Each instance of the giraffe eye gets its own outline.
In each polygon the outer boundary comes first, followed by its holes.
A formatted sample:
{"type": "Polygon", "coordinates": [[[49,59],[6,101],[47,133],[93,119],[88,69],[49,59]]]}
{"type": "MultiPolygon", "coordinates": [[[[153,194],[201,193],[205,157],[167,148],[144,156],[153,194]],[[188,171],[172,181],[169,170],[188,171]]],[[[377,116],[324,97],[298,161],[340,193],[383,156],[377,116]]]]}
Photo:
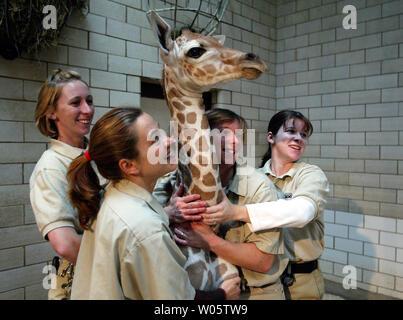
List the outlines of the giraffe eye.
{"type": "Polygon", "coordinates": [[[197,59],[198,58],[203,55],[206,51],[206,50],[200,47],[194,47],[189,50],[186,55],[191,58],[197,59]]]}

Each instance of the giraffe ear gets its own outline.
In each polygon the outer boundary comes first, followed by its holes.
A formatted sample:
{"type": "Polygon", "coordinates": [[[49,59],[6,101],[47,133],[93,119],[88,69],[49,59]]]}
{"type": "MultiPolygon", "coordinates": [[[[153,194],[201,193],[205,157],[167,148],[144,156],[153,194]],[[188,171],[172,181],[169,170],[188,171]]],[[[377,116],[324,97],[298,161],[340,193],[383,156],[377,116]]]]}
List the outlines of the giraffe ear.
{"type": "Polygon", "coordinates": [[[172,50],[174,43],[172,39],[171,38],[171,29],[169,25],[154,11],[151,10],[147,12],[147,17],[150,24],[154,33],[154,34],[158,40],[160,47],[164,53],[168,55],[170,50],[172,50]]]}
{"type": "Polygon", "coordinates": [[[221,45],[225,45],[224,44],[226,37],[225,35],[215,35],[213,36],[221,45]]]}

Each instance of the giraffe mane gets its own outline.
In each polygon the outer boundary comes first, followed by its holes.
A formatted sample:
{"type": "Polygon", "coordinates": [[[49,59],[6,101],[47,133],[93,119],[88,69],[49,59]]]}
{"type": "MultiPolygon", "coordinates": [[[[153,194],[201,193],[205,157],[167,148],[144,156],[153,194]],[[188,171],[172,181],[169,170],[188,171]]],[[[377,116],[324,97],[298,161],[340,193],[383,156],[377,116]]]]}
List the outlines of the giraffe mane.
{"type": "Polygon", "coordinates": [[[174,29],[171,30],[171,38],[175,40],[174,41],[179,37],[182,36],[183,32],[183,31],[187,30],[193,33],[195,33],[199,34],[201,29],[199,30],[198,30],[193,27],[189,25],[184,25],[186,26],[182,26],[179,30],[178,28],[174,29]]]}

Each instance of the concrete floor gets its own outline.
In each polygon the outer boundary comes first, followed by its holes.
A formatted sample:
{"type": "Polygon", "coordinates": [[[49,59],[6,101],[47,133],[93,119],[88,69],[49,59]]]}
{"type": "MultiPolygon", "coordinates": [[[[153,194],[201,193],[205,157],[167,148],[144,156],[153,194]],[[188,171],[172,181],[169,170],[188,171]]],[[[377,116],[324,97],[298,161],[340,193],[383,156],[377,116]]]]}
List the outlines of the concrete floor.
{"type": "Polygon", "coordinates": [[[325,293],[323,299],[321,300],[345,300],[345,299],[339,296],[333,294],[325,293]]]}

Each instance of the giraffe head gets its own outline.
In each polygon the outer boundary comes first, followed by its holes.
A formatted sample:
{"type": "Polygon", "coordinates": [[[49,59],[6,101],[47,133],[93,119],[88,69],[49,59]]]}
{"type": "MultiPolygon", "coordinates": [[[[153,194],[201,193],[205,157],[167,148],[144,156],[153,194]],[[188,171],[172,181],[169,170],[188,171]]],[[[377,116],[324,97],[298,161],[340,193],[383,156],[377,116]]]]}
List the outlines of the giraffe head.
{"type": "Polygon", "coordinates": [[[213,87],[230,82],[237,79],[244,78],[252,80],[260,76],[261,73],[268,71],[265,63],[252,53],[246,53],[233,49],[224,46],[225,36],[221,35],[215,36],[208,36],[195,33],[185,28],[179,37],[174,40],[171,37],[171,28],[164,20],[153,11],[150,11],[147,15],[148,19],[159,42],[160,48],[160,53],[163,61],[174,73],[179,86],[189,91],[200,92],[208,91],[213,87]]]}

